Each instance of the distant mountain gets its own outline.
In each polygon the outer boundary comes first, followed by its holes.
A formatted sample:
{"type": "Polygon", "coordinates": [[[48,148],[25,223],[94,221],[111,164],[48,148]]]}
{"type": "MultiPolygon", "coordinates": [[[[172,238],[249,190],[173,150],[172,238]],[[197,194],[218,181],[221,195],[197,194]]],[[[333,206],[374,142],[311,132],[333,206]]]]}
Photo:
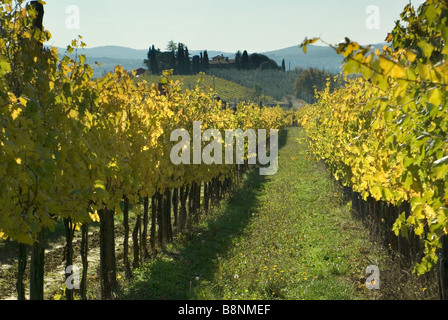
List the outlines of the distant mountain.
{"type": "MultiPolygon", "coordinates": [[[[313,67],[326,70],[335,73],[339,73],[341,63],[343,59],[342,56],[336,54],[332,48],[325,46],[318,46],[310,45],[307,50],[307,54],[304,54],[302,49],[298,45],[282,49],[264,52],[258,52],[269,57],[281,65],[283,58],[285,61],[287,70],[290,68],[300,67],[304,68],[313,67]]],[[[121,65],[127,70],[133,70],[138,68],[145,67],[143,62],[147,57],[147,50],[143,49],[135,49],[118,46],[103,46],[99,47],[79,49],[79,54],[85,54],[87,58],[87,62],[92,66],[95,72],[95,76],[100,76],[106,72],[112,71],[116,65],[121,65]],[[96,66],[94,62],[102,63],[102,66],[96,66]]],[[[208,50],[208,55],[210,59],[221,54],[232,59],[234,58],[235,53],[226,52],[220,51],[208,50]]],[[[204,50],[190,50],[190,56],[197,55],[204,50]]],[[[58,49],[60,55],[65,54],[65,49],[58,49]]],[[[381,47],[383,44],[378,44],[374,47],[381,47]]]]}
{"type": "Polygon", "coordinates": [[[147,50],[135,49],[130,48],[126,47],[116,46],[99,46],[101,47],[87,48],[81,49],[80,53],[86,54],[86,56],[95,57],[105,57],[113,59],[123,59],[138,60],[142,60],[146,58],[147,54],[147,50]]]}
{"type": "MultiPolygon", "coordinates": [[[[331,47],[324,46],[308,45],[306,55],[299,45],[273,51],[261,52],[281,65],[283,59],[285,60],[287,71],[290,66],[292,70],[296,67],[306,68],[311,67],[325,70],[334,73],[339,73],[341,70],[341,64],[343,60],[342,56],[337,54],[331,47]]],[[[381,48],[385,43],[380,43],[371,45],[375,48],[381,48]]]]}
{"type": "Polygon", "coordinates": [[[287,70],[297,67],[305,68],[312,67],[326,70],[333,73],[337,73],[341,70],[340,67],[343,60],[343,57],[335,53],[335,52],[332,48],[325,46],[316,46],[310,45],[307,49],[306,55],[298,45],[278,50],[261,53],[269,57],[281,65],[283,58],[285,62],[287,70]]]}
{"type": "MultiPolygon", "coordinates": [[[[104,73],[114,70],[115,66],[119,65],[124,67],[127,70],[133,70],[139,68],[145,68],[144,61],[147,57],[148,50],[142,49],[134,49],[126,47],[116,46],[101,46],[99,47],[79,49],[78,54],[85,54],[87,63],[92,66],[96,77],[100,76],[104,73]],[[101,63],[101,66],[96,65],[95,62],[101,63]]],[[[233,56],[234,54],[220,51],[214,51],[212,50],[207,52],[210,59],[215,56],[223,54],[225,56],[233,56]]],[[[204,50],[193,50],[189,52],[191,56],[200,54],[204,50]]],[[[66,54],[66,48],[58,48],[59,55],[62,56],[66,54]]],[[[74,52],[69,56],[74,57],[74,52]]]]}
{"type": "MultiPolygon", "coordinates": [[[[86,62],[93,68],[95,77],[99,77],[108,72],[114,70],[115,66],[119,65],[124,67],[125,70],[132,70],[144,67],[144,63],[143,62],[147,55],[147,51],[117,46],[103,46],[99,47],[78,49],[78,54],[86,54],[86,62]],[[101,64],[102,66],[96,65],[95,61],[101,64]]],[[[59,55],[62,56],[67,54],[65,48],[58,48],[59,55]]],[[[74,58],[75,54],[74,52],[69,57],[74,58]]]]}

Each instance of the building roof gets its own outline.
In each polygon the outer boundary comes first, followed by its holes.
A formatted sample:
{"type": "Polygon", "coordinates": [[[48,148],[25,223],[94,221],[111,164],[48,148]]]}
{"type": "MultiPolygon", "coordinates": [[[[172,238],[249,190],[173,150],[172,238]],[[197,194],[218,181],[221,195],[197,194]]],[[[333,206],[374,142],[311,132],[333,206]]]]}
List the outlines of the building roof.
{"type": "Polygon", "coordinates": [[[235,60],[232,60],[227,57],[222,56],[224,55],[219,55],[212,58],[209,63],[212,64],[218,64],[222,65],[229,64],[234,64],[235,62],[235,60]]]}

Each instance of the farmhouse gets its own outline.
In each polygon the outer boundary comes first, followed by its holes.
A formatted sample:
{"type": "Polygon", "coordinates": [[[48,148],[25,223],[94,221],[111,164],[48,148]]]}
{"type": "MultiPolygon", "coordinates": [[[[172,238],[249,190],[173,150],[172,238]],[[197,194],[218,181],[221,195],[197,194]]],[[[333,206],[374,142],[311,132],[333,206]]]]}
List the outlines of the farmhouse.
{"type": "Polygon", "coordinates": [[[132,71],[135,71],[135,76],[137,77],[141,75],[145,74],[146,70],[147,69],[142,68],[138,68],[132,71]]]}
{"type": "Polygon", "coordinates": [[[209,61],[209,64],[211,68],[221,68],[225,69],[234,67],[235,65],[235,60],[231,59],[228,58],[221,54],[212,58],[213,59],[209,61]]]}

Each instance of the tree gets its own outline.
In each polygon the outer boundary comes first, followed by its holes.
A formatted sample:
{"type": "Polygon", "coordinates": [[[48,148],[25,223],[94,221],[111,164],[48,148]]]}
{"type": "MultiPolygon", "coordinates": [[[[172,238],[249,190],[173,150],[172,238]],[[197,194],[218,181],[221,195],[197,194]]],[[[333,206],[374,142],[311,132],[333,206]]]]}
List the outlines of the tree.
{"type": "Polygon", "coordinates": [[[194,55],[192,59],[192,70],[193,74],[198,74],[201,70],[201,63],[200,56],[198,55],[194,55]]]}
{"type": "Polygon", "coordinates": [[[254,53],[249,56],[249,69],[254,70],[258,69],[267,70],[269,69],[274,70],[279,70],[279,66],[276,62],[265,55],[257,53],[254,53]]]}
{"type": "Polygon", "coordinates": [[[152,47],[149,48],[147,55],[147,59],[144,60],[144,64],[147,66],[148,70],[150,70],[152,74],[158,74],[159,70],[159,67],[158,56],[160,52],[161,51],[158,52],[155,48],[153,44],[152,47]]]}
{"type": "Polygon", "coordinates": [[[261,70],[270,70],[271,68],[270,64],[268,63],[270,62],[265,61],[261,63],[258,69],[261,70]]]}
{"type": "MultiPolygon", "coordinates": [[[[295,91],[295,96],[304,100],[310,103],[314,103],[316,101],[315,96],[315,90],[320,91],[324,90],[327,83],[327,79],[333,80],[335,76],[326,71],[317,69],[311,67],[299,74],[296,80],[294,85],[295,91]]],[[[334,81],[331,81],[331,85],[330,89],[333,90],[334,88],[334,81]]]]}
{"type": "Polygon", "coordinates": [[[150,65],[151,49],[151,45],[148,50],[147,57],[148,58],[144,59],[144,63],[147,67],[149,71],[150,69],[150,65]]]}
{"type": "Polygon", "coordinates": [[[241,69],[242,58],[242,54],[240,50],[238,50],[235,55],[235,65],[238,71],[239,70],[241,69]]]}
{"type": "Polygon", "coordinates": [[[250,69],[249,68],[249,56],[247,51],[245,50],[242,55],[241,62],[241,69],[246,70],[250,69]]]}
{"type": "Polygon", "coordinates": [[[254,94],[256,98],[258,98],[262,95],[264,90],[263,89],[262,85],[260,83],[256,82],[254,85],[254,94]]]}
{"type": "Polygon", "coordinates": [[[178,44],[177,54],[176,59],[177,57],[177,62],[176,73],[179,74],[184,74],[185,66],[185,54],[184,45],[181,43],[178,44]]]}
{"type": "Polygon", "coordinates": [[[153,44],[149,54],[149,60],[150,58],[149,64],[150,70],[152,74],[157,75],[159,72],[159,68],[157,56],[157,52],[154,46],[153,44]]]}
{"type": "Polygon", "coordinates": [[[281,67],[283,72],[287,71],[286,70],[286,66],[284,58],[282,61],[282,67],[281,67]]]}
{"type": "Polygon", "coordinates": [[[207,50],[204,51],[203,62],[204,70],[208,70],[209,68],[209,59],[207,50]]]}
{"type": "Polygon", "coordinates": [[[162,52],[158,51],[157,54],[157,58],[159,66],[159,71],[163,70],[167,70],[174,69],[175,67],[176,61],[175,54],[173,51],[167,52],[162,52]]]}
{"type": "Polygon", "coordinates": [[[169,51],[176,51],[177,47],[177,44],[172,40],[170,40],[167,45],[166,50],[169,51]]]}
{"type": "Polygon", "coordinates": [[[191,74],[191,63],[189,55],[189,51],[187,46],[185,46],[185,50],[184,55],[185,61],[183,74],[191,74]]]}
{"type": "Polygon", "coordinates": [[[203,52],[200,52],[200,69],[203,73],[204,69],[204,65],[203,52]]]}
{"type": "Polygon", "coordinates": [[[170,69],[171,69],[175,70],[176,68],[176,57],[175,50],[172,50],[170,53],[169,58],[170,56],[170,69]]]}

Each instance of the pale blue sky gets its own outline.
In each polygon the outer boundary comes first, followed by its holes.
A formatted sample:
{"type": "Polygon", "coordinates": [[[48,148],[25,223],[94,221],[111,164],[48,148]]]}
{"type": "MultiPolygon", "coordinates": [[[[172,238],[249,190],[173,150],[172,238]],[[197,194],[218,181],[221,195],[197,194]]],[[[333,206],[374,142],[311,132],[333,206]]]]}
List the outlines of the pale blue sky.
{"type": "MultiPolygon", "coordinates": [[[[152,44],[164,50],[168,41],[183,42],[192,50],[218,50],[234,52],[238,50],[247,50],[251,52],[261,52],[279,49],[299,44],[307,37],[321,36],[326,42],[337,43],[346,36],[363,44],[382,42],[393,27],[402,10],[409,0],[220,0],[170,0],[166,1],[140,0],[129,1],[113,0],[46,0],[44,25],[54,36],[48,44],[60,47],[64,47],[80,33],[89,47],[108,45],[117,45],[140,49],[146,49],[152,44]],[[365,10],[372,4],[379,9],[379,30],[366,28],[366,22],[370,16],[365,10]],[[67,19],[73,25],[72,15],[66,12],[67,8],[74,5],[79,9],[79,29],[70,30],[67,26],[67,19]]],[[[423,0],[411,0],[417,6],[424,2],[423,0]]]]}

